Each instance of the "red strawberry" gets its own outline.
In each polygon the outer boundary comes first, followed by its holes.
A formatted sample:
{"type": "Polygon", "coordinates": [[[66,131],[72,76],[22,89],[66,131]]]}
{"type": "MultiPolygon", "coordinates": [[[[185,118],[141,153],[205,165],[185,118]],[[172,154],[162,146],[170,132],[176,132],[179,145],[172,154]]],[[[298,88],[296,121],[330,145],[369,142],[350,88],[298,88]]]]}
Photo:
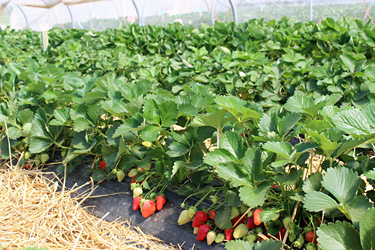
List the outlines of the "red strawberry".
{"type": "Polygon", "coordinates": [[[224,230],[225,238],[226,241],[229,241],[233,239],[234,228],[230,228],[232,229],[226,229],[224,230]]]}
{"type": "Polygon", "coordinates": [[[310,243],[317,244],[317,239],[318,237],[315,232],[315,235],[313,231],[308,231],[310,232],[306,233],[305,237],[308,242],[310,243]]]}
{"type": "Polygon", "coordinates": [[[139,197],[135,197],[133,200],[133,210],[135,211],[139,209],[140,207],[142,197],[140,195],[139,197]]]}
{"type": "Polygon", "coordinates": [[[286,233],[286,230],[284,226],[282,226],[282,227],[278,233],[277,233],[276,237],[281,241],[282,241],[286,233]]]}
{"type": "Polygon", "coordinates": [[[207,222],[208,217],[206,212],[204,211],[198,211],[195,215],[192,225],[194,227],[198,227],[203,224],[207,222]]]}
{"type": "Polygon", "coordinates": [[[30,165],[26,165],[25,167],[27,170],[31,168],[31,166],[30,165]]]}
{"type": "Polygon", "coordinates": [[[254,224],[257,226],[259,226],[261,224],[261,220],[260,215],[263,210],[261,209],[256,209],[253,213],[254,220],[254,224]]]}
{"type": "Polygon", "coordinates": [[[156,210],[155,202],[152,200],[147,200],[143,203],[142,210],[142,215],[145,219],[146,218],[152,215],[156,210]]]}
{"type": "Polygon", "coordinates": [[[100,163],[100,169],[104,170],[105,166],[106,168],[106,163],[103,159],[100,163]]]}
{"type": "Polygon", "coordinates": [[[232,223],[234,227],[235,228],[242,223],[244,223],[245,219],[245,215],[243,218],[242,215],[238,215],[236,218],[232,219],[232,223]]]}
{"type": "Polygon", "coordinates": [[[197,237],[197,241],[201,241],[205,239],[209,231],[211,231],[211,227],[207,224],[203,224],[201,225],[200,225],[198,230],[197,237]]]}
{"type": "Polygon", "coordinates": [[[216,215],[216,211],[214,210],[210,210],[208,213],[209,216],[208,217],[209,219],[214,220],[216,215]]]}
{"type": "Polygon", "coordinates": [[[247,223],[247,227],[251,229],[254,229],[256,226],[254,222],[254,217],[252,216],[248,218],[247,223]]]}
{"type": "Polygon", "coordinates": [[[131,183],[136,183],[136,179],[135,181],[136,176],[133,176],[130,183],[133,184],[131,183]]]}
{"type": "Polygon", "coordinates": [[[166,200],[164,196],[162,195],[160,195],[156,197],[156,207],[159,212],[163,207],[166,202],[166,200]]]}

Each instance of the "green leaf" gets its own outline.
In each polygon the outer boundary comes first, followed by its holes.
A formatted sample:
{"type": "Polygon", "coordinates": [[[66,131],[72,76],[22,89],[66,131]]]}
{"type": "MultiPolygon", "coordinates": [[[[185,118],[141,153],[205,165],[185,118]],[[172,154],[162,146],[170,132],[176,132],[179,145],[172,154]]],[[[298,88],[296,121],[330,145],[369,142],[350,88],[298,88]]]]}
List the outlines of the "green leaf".
{"type": "Polygon", "coordinates": [[[215,224],[218,228],[223,229],[229,229],[233,226],[232,225],[230,218],[231,214],[231,210],[230,206],[227,206],[227,207],[220,211],[216,213],[215,218],[215,224]]]}
{"type": "Polygon", "coordinates": [[[35,137],[43,138],[46,139],[50,139],[50,136],[48,132],[47,131],[45,122],[42,120],[37,118],[33,120],[32,125],[31,134],[35,137]]]}
{"type": "Polygon", "coordinates": [[[278,128],[279,134],[281,137],[285,137],[289,132],[297,123],[302,117],[300,114],[296,113],[288,113],[278,121],[278,128]]]}
{"type": "Polygon", "coordinates": [[[264,240],[261,242],[258,241],[255,245],[254,250],[277,250],[282,249],[282,243],[280,241],[276,241],[272,239],[268,239],[270,240],[264,240]]]}
{"type": "Polygon", "coordinates": [[[374,131],[371,127],[366,117],[357,109],[351,108],[352,109],[345,110],[340,112],[334,116],[333,120],[332,120],[335,126],[340,129],[347,133],[354,135],[367,135],[374,132],[374,131]]]}
{"type": "Polygon", "coordinates": [[[97,101],[101,100],[106,98],[106,95],[104,93],[96,92],[89,92],[83,96],[80,100],[80,103],[90,102],[97,101]]]}
{"type": "Polygon", "coordinates": [[[339,148],[339,144],[328,139],[324,134],[320,134],[315,131],[313,131],[309,129],[305,129],[308,134],[311,138],[313,140],[320,145],[326,156],[331,157],[334,152],[339,148]]]}
{"type": "Polygon", "coordinates": [[[254,187],[248,186],[244,186],[239,189],[239,194],[240,198],[244,203],[250,207],[254,207],[261,206],[263,205],[266,199],[267,194],[270,188],[270,183],[268,182],[264,182],[259,185],[260,186],[254,187]]]}
{"type": "Polygon", "coordinates": [[[278,208],[272,208],[264,210],[263,210],[260,215],[261,221],[265,223],[269,222],[269,221],[277,219],[279,217],[279,213],[277,209],[278,208]]]}
{"type": "Polygon", "coordinates": [[[252,250],[254,249],[252,243],[251,245],[248,241],[240,240],[231,240],[225,244],[225,248],[228,250],[252,250]]]}
{"type": "Polygon", "coordinates": [[[349,54],[342,54],[344,55],[340,55],[339,57],[344,65],[349,69],[350,73],[354,73],[356,64],[356,60],[355,57],[349,54]]]}
{"type": "MultiPolygon", "coordinates": [[[[363,114],[367,119],[370,123],[371,124],[375,124],[375,103],[370,103],[368,104],[364,107],[363,108],[361,111],[363,114]]],[[[374,127],[373,125],[372,127],[374,127]]]]}
{"type": "Polygon", "coordinates": [[[188,151],[189,153],[191,148],[188,145],[177,142],[173,142],[169,147],[168,151],[166,153],[171,157],[177,157],[182,156],[188,153],[188,151]]]}
{"type": "Polygon", "coordinates": [[[75,132],[79,132],[83,131],[88,130],[93,127],[92,126],[92,125],[90,121],[85,118],[79,118],[75,120],[73,125],[73,129],[75,132]]]}
{"type": "Polygon", "coordinates": [[[49,140],[48,140],[41,138],[33,137],[30,142],[29,147],[29,149],[30,153],[34,154],[43,152],[47,150],[51,145],[52,147],[52,142],[49,140]]]}
{"type": "Polygon", "coordinates": [[[233,132],[226,132],[222,137],[220,141],[220,149],[224,149],[227,150],[234,156],[239,160],[243,158],[245,153],[246,149],[243,145],[243,141],[241,136],[237,133],[233,132]]]}
{"type": "Polygon", "coordinates": [[[263,175],[263,165],[261,156],[262,154],[261,149],[257,147],[252,147],[246,151],[242,164],[243,164],[242,169],[247,175],[250,180],[251,183],[256,183],[256,181],[258,181],[262,179],[263,175]]]}
{"type": "Polygon", "coordinates": [[[220,164],[216,167],[218,175],[222,178],[227,181],[231,181],[233,186],[236,187],[244,185],[248,185],[248,180],[246,176],[240,169],[238,165],[234,163],[228,163],[224,164],[220,164]]]}
{"type": "Polygon", "coordinates": [[[350,223],[338,221],[334,223],[330,223],[326,225],[321,225],[317,231],[318,239],[319,244],[320,242],[320,247],[324,250],[362,250],[360,241],[360,237],[358,233],[350,223]]]}
{"type": "Polygon", "coordinates": [[[27,123],[31,123],[33,119],[34,115],[32,111],[28,109],[24,109],[20,111],[17,116],[18,120],[20,121],[22,125],[25,125],[27,123]]]}
{"type": "Polygon", "coordinates": [[[84,150],[88,148],[89,148],[89,144],[87,140],[87,135],[83,130],[82,132],[74,133],[74,135],[72,141],[72,146],[77,149],[84,150]]]}
{"type": "Polygon", "coordinates": [[[155,126],[149,125],[141,132],[141,136],[144,141],[149,141],[151,142],[157,140],[159,135],[162,130],[162,128],[155,126]]]}
{"type": "Polygon", "coordinates": [[[152,124],[159,125],[163,127],[168,127],[177,122],[178,111],[178,107],[176,103],[172,101],[168,101],[158,104],[155,100],[151,99],[150,99],[145,102],[144,111],[144,119],[152,124]]]}
{"type": "Polygon", "coordinates": [[[247,107],[246,108],[247,102],[235,96],[219,96],[215,98],[215,102],[221,107],[234,115],[238,121],[243,122],[252,119],[260,119],[263,115],[259,113],[258,112],[247,107]]]}
{"type": "Polygon", "coordinates": [[[185,162],[183,161],[177,161],[175,162],[174,163],[172,169],[172,173],[171,177],[172,177],[177,173],[179,169],[185,166],[185,162]]]}
{"type": "Polygon", "coordinates": [[[23,136],[22,131],[23,130],[16,127],[8,127],[8,132],[7,130],[9,138],[13,140],[17,140],[19,138],[23,136]]]}
{"type": "Polygon", "coordinates": [[[219,110],[219,111],[213,114],[198,114],[198,116],[194,117],[193,121],[189,125],[195,127],[210,126],[216,128],[223,128],[226,123],[230,121],[234,117],[230,118],[225,118],[226,112],[225,110],[219,110]]]}
{"type": "Polygon", "coordinates": [[[63,123],[64,123],[68,122],[70,118],[69,111],[70,110],[56,109],[54,111],[54,116],[56,119],[57,120],[63,123]]]}
{"type": "Polygon", "coordinates": [[[305,181],[302,187],[302,190],[306,193],[310,193],[314,191],[320,191],[320,190],[322,186],[321,182],[323,178],[321,172],[318,172],[311,174],[305,181]]]}
{"type": "Polygon", "coordinates": [[[358,174],[352,170],[344,167],[338,167],[334,168],[329,168],[326,172],[323,178],[322,184],[324,188],[330,192],[341,204],[346,205],[352,202],[356,196],[361,180],[358,176],[358,174]]]}
{"type": "Polygon", "coordinates": [[[334,125],[332,120],[335,115],[341,111],[341,109],[340,108],[336,106],[330,105],[331,106],[326,106],[322,108],[319,112],[324,118],[324,120],[328,122],[332,125],[334,125]]]}
{"type": "Polygon", "coordinates": [[[275,142],[269,141],[263,145],[263,148],[270,151],[278,154],[282,156],[287,159],[289,158],[293,151],[292,147],[289,142],[275,142]]]}
{"type": "Polygon", "coordinates": [[[359,224],[361,219],[363,215],[368,209],[372,207],[372,205],[369,201],[365,196],[357,196],[353,202],[351,203],[347,209],[349,213],[349,216],[353,224],[356,228],[359,228],[359,224]]]}
{"type": "Polygon", "coordinates": [[[365,173],[364,176],[365,176],[370,179],[375,180],[375,168],[365,173]]]}
{"type": "Polygon", "coordinates": [[[113,135],[114,138],[126,134],[126,133],[136,131],[142,128],[144,126],[142,126],[144,121],[143,117],[139,116],[141,115],[137,113],[131,117],[125,120],[123,124],[122,124],[118,127],[113,135]]]}
{"type": "Polygon", "coordinates": [[[360,221],[360,239],[362,244],[363,250],[374,250],[375,248],[375,208],[371,208],[366,211],[363,215],[360,221]]]}
{"type": "Polygon", "coordinates": [[[297,169],[296,168],[292,168],[289,172],[290,173],[277,174],[275,178],[276,178],[276,181],[282,183],[284,185],[295,185],[296,181],[298,180],[299,174],[297,169]]]}
{"type": "Polygon", "coordinates": [[[209,165],[214,166],[216,166],[220,164],[234,162],[237,160],[228,150],[219,148],[209,152],[204,159],[204,162],[209,165]]]}
{"type": "Polygon", "coordinates": [[[335,200],[326,194],[325,194],[321,192],[314,191],[306,194],[303,200],[305,209],[312,212],[318,212],[338,207],[339,205],[335,200]]]}
{"type": "Polygon", "coordinates": [[[289,111],[297,113],[306,113],[312,116],[314,115],[316,111],[314,107],[316,105],[315,104],[312,98],[308,96],[300,95],[295,95],[291,97],[290,97],[284,106],[284,108],[288,110],[289,111]]]}

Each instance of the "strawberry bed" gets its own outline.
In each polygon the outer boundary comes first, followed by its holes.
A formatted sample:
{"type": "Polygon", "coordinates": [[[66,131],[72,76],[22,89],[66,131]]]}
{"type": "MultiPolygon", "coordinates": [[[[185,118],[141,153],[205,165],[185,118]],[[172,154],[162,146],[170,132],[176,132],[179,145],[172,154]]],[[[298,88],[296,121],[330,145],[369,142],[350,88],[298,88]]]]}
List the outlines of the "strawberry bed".
{"type": "Polygon", "coordinates": [[[214,245],[224,241],[227,249],[245,249],[316,248],[316,243],[323,249],[370,249],[375,244],[374,169],[375,108],[374,63],[375,29],[371,24],[347,18],[337,21],[326,17],[320,24],[309,22],[299,23],[287,18],[277,21],[252,20],[243,24],[219,23],[213,26],[201,25],[199,29],[175,24],[164,27],[132,25],[102,32],[54,29],[49,31],[50,47],[43,53],[38,33],[27,30],[18,32],[8,29],[1,31],[0,64],[1,104],[0,102],[1,158],[17,158],[26,169],[42,166],[54,159],[62,159],[57,171],[70,173],[89,163],[90,169],[86,175],[103,184],[111,180],[123,182],[126,176],[132,179],[128,191],[132,191],[135,213],[151,219],[163,211],[160,201],[167,190],[173,190],[186,198],[181,202],[177,224],[189,226],[196,239],[214,245]]]}

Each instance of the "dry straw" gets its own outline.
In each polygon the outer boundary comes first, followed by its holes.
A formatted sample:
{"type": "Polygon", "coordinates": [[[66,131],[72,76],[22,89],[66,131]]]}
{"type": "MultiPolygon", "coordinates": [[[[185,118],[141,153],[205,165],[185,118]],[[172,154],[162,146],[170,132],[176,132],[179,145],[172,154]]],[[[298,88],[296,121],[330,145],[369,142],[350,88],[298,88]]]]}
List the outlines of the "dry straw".
{"type": "Polygon", "coordinates": [[[139,228],[132,229],[127,222],[108,222],[101,218],[97,218],[79,205],[82,200],[87,198],[91,194],[77,195],[77,190],[82,187],[76,187],[67,191],[58,191],[58,185],[63,183],[56,177],[52,180],[44,176],[41,171],[30,171],[13,168],[3,162],[0,172],[0,244],[6,249],[18,249],[28,246],[37,246],[49,249],[174,249],[154,237],[145,235],[139,228]]]}

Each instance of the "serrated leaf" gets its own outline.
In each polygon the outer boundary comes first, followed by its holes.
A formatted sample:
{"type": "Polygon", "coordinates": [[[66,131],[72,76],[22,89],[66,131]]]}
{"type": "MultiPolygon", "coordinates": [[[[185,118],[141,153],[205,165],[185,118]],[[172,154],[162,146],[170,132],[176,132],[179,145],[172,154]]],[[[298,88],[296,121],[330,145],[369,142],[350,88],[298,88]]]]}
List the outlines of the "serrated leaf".
{"type": "Polygon", "coordinates": [[[350,169],[342,167],[338,167],[334,168],[329,168],[326,172],[323,178],[322,185],[325,189],[329,191],[341,204],[346,205],[352,202],[356,196],[361,180],[358,176],[358,174],[350,169]]]}
{"type": "Polygon", "coordinates": [[[326,106],[322,108],[319,112],[323,117],[325,121],[329,122],[332,125],[334,125],[332,120],[335,115],[341,111],[341,109],[340,108],[336,106],[330,105],[331,106],[326,106]]]}
{"type": "Polygon", "coordinates": [[[43,138],[46,139],[50,139],[50,136],[48,132],[47,131],[45,122],[43,120],[35,118],[32,123],[31,134],[35,137],[43,138]]]}
{"type": "Polygon", "coordinates": [[[89,92],[83,96],[80,100],[80,103],[90,102],[97,101],[101,100],[106,98],[106,95],[104,93],[96,92],[89,92]]]}
{"type": "Polygon", "coordinates": [[[360,221],[360,239],[362,244],[363,250],[374,250],[375,248],[375,208],[371,208],[366,211],[363,215],[360,221]]]}
{"type": "Polygon", "coordinates": [[[277,174],[276,177],[276,181],[282,183],[284,185],[294,185],[296,182],[298,178],[298,170],[296,168],[292,168],[289,173],[277,174]]]}
{"type": "Polygon", "coordinates": [[[238,121],[243,122],[252,119],[260,119],[263,115],[259,113],[258,112],[247,107],[246,108],[247,102],[235,96],[219,96],[215,98],[215,102],[221,107],[234,115],[238,121]]]}
{"type": "Polygon", "coordinates": [[[87,130],[93,127],[92,126],[92,125],[90,121],[85,118],[79,118],[75,120],[73,125],[73,129],[75,132],[79,132],[87,130]]]}
{"type": "Polygon", "coordinates": [[[151,142],[157,140],[159,135],[162,130],[163,129],[157,126],[149,125],[141,132],[141,136],[144,141],[149,141],[151,142]]]}
{"type": "Polygon", "coordinates": [[[193,121],[190,124],[190,126],[196,127],[209,126],[216,128],[220,128],[224,127],[224,125],[232,119],[234,118],[225,118],[226,112],[225,110],[219,110],[219,111],[213,114],[198,114],[198,116],[194,117],[193,121]]]}
{"type": "Polygon", "coordinates": [[[349,216],[353,224],[356,228],[359,228],[359,224],[361,219],[363,215],[368,209],[372,207],[372,205],[369,201],[365,196],[357,196],[353,202],[349,205],[347,209],[349,213],[349,216]]]}
{"type": "Polygon", "coordinates": [[[115,100],[106,100],[108,101],[104,101],[100,102],[100,106],[106,111],[109,113],[114,115],[118,117],[122,117],[128,115],[129,113],[127,109],[126,110],[126,105],[124,102],[115,100]]]}
{"type": "Polygon", "coordinates": [[[306,143],[301,143],[297,144],[294,146],[297,153],[302,153],[307,152],[318,147],[319,145],[317,143],[311,142],[304,142],[306,143]]]}
{"type": "Polygon", "coordinates": [[[290,131],[297,123],[302,117],[300,114],[296,113],[287,113],[285,116],[280,119],[279,118],[278,126],[278,130],[281,137],[285,137],[290,131]]]}
{"type": "Polygon", "coordinates": [[[65,123],[69,120],[70,116],[69,114],[69,110],[57,109],[55,109],[54,112],[54,116],[56,119],[57,120],[63,123],[65,123]]]}
{"type": "Polygon", "coordinates": [[[258,181],[262,179],[263,175],[263,165],[261,156],[262,154],[261,149],[257,147],[252,147],[246,151],[245,155],[242,162],[242,167],[243,171],[247,174],[249,179],[251,183],[256,183],[256,181],[258,181]]]}
{"type": "Polygon", "coordinates": [[[345,132],[354,135],[367,135],[374,132],[374,131],[371,127],[366,117],[357,109],[351,108],[352,109],[342,111],[335,115],[332,120],[335,126],[345,132]]]}
{"type": "Polygon", "coordinates": [[[225,248],[228,250],[253,250],[253,245],[248,242],[249,241],[239,240],[231,240],[225,244],[225,248]]]}
{"type": "Polygon", "coordinates": [[[314,109],[315,104],[313,99],[311,97],[302,95],[295,95],[293,96],[288,98],[288,99],[284,107],[286,109],[289,111],[297,113],[306,113],[312,115],[314,115],[315,111],[315,107],[314,109]]]}
{"type": "Polygon", "coordinates": [[[245,153],[246,149],[243,145],[243,141],[241,136],[237,133],[233,132],[226,132],[222,137],[220,141],[220,149],[224,149],[227,150],[234,156],[239,160],[243,158],[245,153]]]}
{"type": "Polygon", "coordinates": [[[369,171],[364,174],[364,176],[365,176],[370,179],[375,180],[375,169],[373,169],[369,171]]]}
{"type": "Polygon", "coordinates": [[[349,54],[342,54],[344,55],[340,55],[339,57],[343,64],[347,67],[350,72],[350,73],[354,73],[355,69],[356,61],[355,57],[349,54]]]}
{"type": "Polygon", "coordinates": [[[278,208],[272,208],[264,210],[263,210],[260,215],[261,221],[265,223],[269,222],[270,221],[278,218],[279,217],[279,213],[277,209],[278,208]]]}
{"type": "Polygon", "coordinates": [[[303,182],[302,190],[306,193],[310,193],[314,191],[320,191],[322,185],[321,182],[323,178],[321,172],[317,172],[312,174],[305,180],[304,184],[303,182]]]}
{"type": "MultiPolygon", "coordinates": [[[[367,119],[370,123],[371,124],[375,124],[375,103],[370,103],[366,105],[365,105],[361,111],[362,113],[367,119]]],[[[372,127],[374,127],[373,125],[372,127]]]]}
{"type": "Polygon", "coordinates": [[[172,101],[168,101],[158,104],[155,100],[151,99],[150,99],[145,102],[144,111],[144,118],[149,122],[152,124],[158,125],[164,127],[168,127],[177,122],[178,111],[178,107],[176,103],[172,101]]]}
{"type": "Polygon", "coordinates": [[[315,131],[309,130],[310,129],[305,129],[308,134],[312,139],[313,140],[320,145],[326,156],[331,157],[334,152],[339,148],[339,144],[328,139],[324,134],[320,134],[315,131]]]}
{"type": "Polygon", "coordinates": [[[189,150],[191,149],[188,145],[177,142],[173,142],[173,143],[169,145],[168,151],[166,153],[171,157],[178,157],[186,154],[191,151],[189,150]]]}
{"type": "Polygon", "coordinates": [[[248,185],[248,180],[246,175],[242,172],[237,164],[233,163],[228,163],[224,164],[220,164],[216,167],[218,175],[222,178],[227,181],[230,181],[234,187],[236,187],[244,185],[248,185]]]}
{"type": "Polygon", "coordinates": [[[330,223],[326,225],[321,225],[317,231],[318,239],[319,244],[320,242],[320,247],[324,250],[362,250],[360,239],[358,233],[355,229],[350,223],[346,222],[337,221],[336,223],[330,223]]]}
{"type": "Polygon", "coordinates": [[[131,117],[125,120],[123,124],[122,124],[118,127],[113,135],[114,138],[125,134],[132,131],[136,131],[142,128],[142,127],[144,120],[138,113],[136,113],[131,117]]]}
{"type": "Polygon", "coordinates": [[[326,194],[322,193],[322,192],[313,191],[306,194],[303,200],[304,206],[308,211],[314,212],[318,212],[338,207],[339,205],[335,200],[326,194]]]}
{"type": "Polygon", "coordinates": [[[31,110],[27,109],[23,109],[25,110],[21,110],[17,115],[18,120],[20,121],[22,125],[25,125],[27,123],[31,123],[33,119],[34,115],[34,114],[31,110]]]}
{"type": "Polygon", "coordinates": [[[220,164],[234,162],[237,160],[228,150],[219,148],[220,149],[216,149],[213,151],[211,151],[205,156],[204,161],[207,164],[212,166],[216,166],[220,164]]]}
{"type": "Polygon", "coordinates": [[[84,150],[90,147],[89,146],[87,139],[86,134],[85,132],[77,132],[79,133],[74,133],[74,135],[72,141],[72,146],[77,149],[84,150]]]}
{"type": "Polygon", "coordinates": [[[282,243],[280,241],[276,241],[272,239],[267,239],[269,240],[264,240],[261,242],[258,241],[255,245],[254,250],[277,250],[282,249],[282,243]]]}
{"type": "Polygon", "coordinates": [[[19,138],[23,136],[22,131],[23,130],[16,127],[8,127],[7,133],[8,133],[9,138],[13,140],[17,140],[19,138]]]}
{"type": "Polygon", "coordinates": [[[232,225],[230,218],[231,214],[231,209],[228,205],[227,207],[220,211],[216,213],[215,218],[215,225],[219,228],[225,230],[225,229],[229,229],[233,226],[232,225]]]}
{"type": "Polygon", "coordinates": [[[30,142],[29,147],[29,149],[30,153],[34,154],[43,152],[47,150],[51,145],[52,147],[52,142],[49,140],[45,140],[47,139],[33,137],[30,142]]]}
{"type": "Polygon", "coordinates": [[[239,189],[239,195],[242,202],[243,202],[250,207],[254,207],[261,206],[263,205],[266,199],[267,194],[270,188],[270,183],[266,182],[262,182],[259,186],[255,187],[248,186],[244,186],[239,189]]]}
{"type": "Polygon", "coordinates": [[[270,151],[278,154],[282,156],[287,159],[289,158],[293,151],[291,144],[288,142],[273,142],[269,141],[263,145],[263,148],[270,151]]]}
{"type": "Polygon", "coordinates": [[[172,173],[171,177],[173,177],[181,167],[184,167],[185,163],[184,161],[177,161],[175,162],[174,163],[174,164],[172,168],[172,173]]]}

